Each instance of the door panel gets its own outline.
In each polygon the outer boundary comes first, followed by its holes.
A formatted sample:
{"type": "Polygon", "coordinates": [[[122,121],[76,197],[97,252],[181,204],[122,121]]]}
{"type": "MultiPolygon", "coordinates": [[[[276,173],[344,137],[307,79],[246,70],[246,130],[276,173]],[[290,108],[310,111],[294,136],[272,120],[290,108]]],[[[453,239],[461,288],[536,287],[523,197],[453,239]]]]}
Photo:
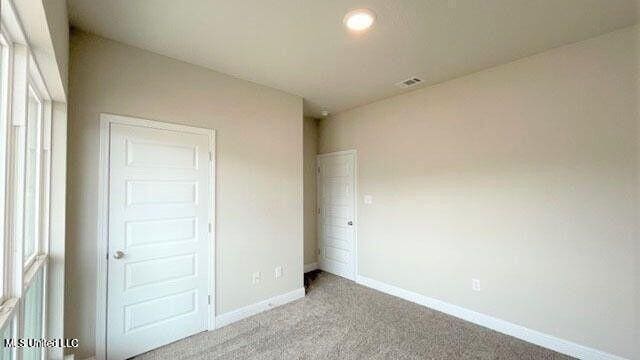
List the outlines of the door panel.
{"type": "Polygon", "coordinates": [[[319,242],[319,265],[321,269],[350,279],[355,279],[355,170],[355,153],[324,155],[318,157],[318,202],[319,212],[318,216],[319,242]]]}
{"type": "Polygon", "coordinates": [[[132,181],[127,180],[126,183],[126,197],[127,205],[131,206],[142,205],[161,205],[184,204],[197,205],[197,182],[173,181],[142,181],[138,180],[132,181]]]}
{"type": "Polygon", "coordinates": [[[190,290],[182,293],[169,295],[147,300],[142,302],[130,305],[126,305],[124,309],[125,317],[125,334],[153,326],[158,326],[167,321],[182,315],[194,313],[197,309],[196,301],[197,295],[197,290],[190,290]]]}
{"type": "Polygon", "coordinates": [[[209,139],[208,135],[120,124],[110,124],[108,301],[107,312],[107,359],[125,359],[207,329],[209,314],[208,310],[210,242],[209,227],[210,182],[209,139]]]}
{"type": "Polygon", "coordinates": [[[127,248],[136,246],[157,245],[164,243],[168,243],[188,241],[197,241],[197,220],[194,216],[189,218],[177,219],[147,220],[149,221],[130,221],[125,224],[126,231],[125,238],[125,243],[127,248]]]}
{"type": "Polygon", "coordinates": [[[180,280],[184,278],[197,276],[196,267],[196,254],[185,254],[187,255],[172,256],[141,261],[133,263],[127,263],[125,266],[125,290],[129,290],[135,287],[154,284],[160,284],[170,280],[180,280]]]}

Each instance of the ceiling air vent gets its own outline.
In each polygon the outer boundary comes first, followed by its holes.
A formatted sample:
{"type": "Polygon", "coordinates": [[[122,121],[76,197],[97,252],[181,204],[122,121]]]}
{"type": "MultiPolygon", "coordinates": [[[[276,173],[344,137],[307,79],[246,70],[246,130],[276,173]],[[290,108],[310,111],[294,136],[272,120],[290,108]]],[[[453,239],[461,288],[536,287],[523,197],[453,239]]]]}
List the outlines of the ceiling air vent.
{"type": "Polygon", "coordinates": [[[407,79],[396,84],[396,86],[400,87],[401,88],[409,88],[417,85],[423,82],[423,80],[419,78],[415,77],[410,77],[412,78],[407,79]]]}

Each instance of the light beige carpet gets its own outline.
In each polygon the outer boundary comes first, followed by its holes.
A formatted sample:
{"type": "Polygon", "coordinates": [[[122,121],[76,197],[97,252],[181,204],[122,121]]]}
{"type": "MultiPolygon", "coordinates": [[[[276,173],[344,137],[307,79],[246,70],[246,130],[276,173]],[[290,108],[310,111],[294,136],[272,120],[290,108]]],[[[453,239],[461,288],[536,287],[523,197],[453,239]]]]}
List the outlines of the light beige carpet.
{"type": "Polygon", "coordinates": [[[139,356],[135,360],[222,359],[386,359],[568,359],[568,357],[418,305],[359,285],[328,273],[320,273],[312,284],[305,298],[211,332],[201,333],[139,356]]]}

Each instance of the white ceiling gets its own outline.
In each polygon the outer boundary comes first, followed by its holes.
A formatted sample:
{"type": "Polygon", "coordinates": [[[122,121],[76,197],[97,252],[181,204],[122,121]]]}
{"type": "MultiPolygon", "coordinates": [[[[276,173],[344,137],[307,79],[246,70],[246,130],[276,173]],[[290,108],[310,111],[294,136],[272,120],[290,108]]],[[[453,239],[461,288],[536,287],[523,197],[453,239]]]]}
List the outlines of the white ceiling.
{"type": "Polygon", "coordinates": [[[305,101],[305,114],[317,117],[322,109],[335,113],[403,92],[393,84],[412,76],[420,76],[428,84],[433,84],[543,51],[561,45],[585,39],[633,24],[637,21],[640,0],[315,0],[68,0],[71,24],[86,31],[125,43],[304,97],[305,101]],[[342,18],[348,10],[360,7],[372,9],[377,15],[377,22],[370,32],[358,36],[348,33],[342,25],[342,18]]]}

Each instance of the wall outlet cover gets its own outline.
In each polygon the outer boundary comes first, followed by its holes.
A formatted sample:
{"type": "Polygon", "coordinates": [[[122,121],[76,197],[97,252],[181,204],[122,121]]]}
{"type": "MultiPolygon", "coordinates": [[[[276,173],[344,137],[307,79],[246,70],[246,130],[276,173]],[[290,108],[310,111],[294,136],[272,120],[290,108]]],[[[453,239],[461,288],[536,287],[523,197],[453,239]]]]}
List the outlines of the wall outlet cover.
{"type": "Polygon", "coordinates": [[[252,278],[252,283],[254,284],[258,284],[260,282],[261,276],[260,272],[254,272],[252,278]]]}
{"type": "Polygon", "coordinates": [[[481,291],[481,284],[479,279],[472,279],[472,290],[477,291],[481,291]]]}

